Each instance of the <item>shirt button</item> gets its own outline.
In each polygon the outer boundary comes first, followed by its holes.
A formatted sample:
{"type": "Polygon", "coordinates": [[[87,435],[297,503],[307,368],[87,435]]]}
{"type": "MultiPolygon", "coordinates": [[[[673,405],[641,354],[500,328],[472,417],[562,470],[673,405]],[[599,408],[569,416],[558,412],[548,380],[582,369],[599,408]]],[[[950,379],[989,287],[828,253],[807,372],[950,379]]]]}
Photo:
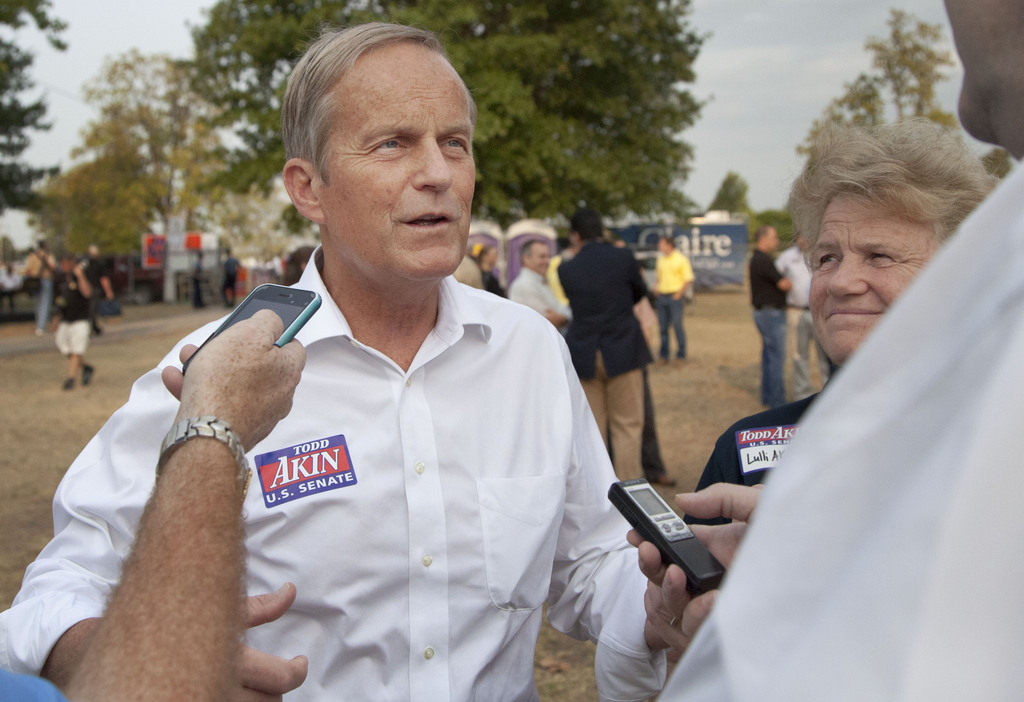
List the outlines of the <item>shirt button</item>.
{"type": "Polygon", "coordinates": [[[422,474],[425,470],[426,466],[423,462],[417,462],[414,467],[415,472],[418,474],[422,474]]]}
{"type": "Polygon", "coordinates": [[[426,660],[430,660],[434,657],[435,653],[434,649],[431,647],[427,647],[424,651],[423,655],[426,660]]]}
{"type": "Polygon", "coordinates": [[[422,557],[421,561],[423,565],[423,566],[428,567],[432,564],[432,558],[430,555],[426,555],[422,557]]]}
{"type": "Polygon", "coordinates": [[[406,379],[405,386],[408,387],[406,388],[411,387],[412,381],[411,377],[406,379]]]}

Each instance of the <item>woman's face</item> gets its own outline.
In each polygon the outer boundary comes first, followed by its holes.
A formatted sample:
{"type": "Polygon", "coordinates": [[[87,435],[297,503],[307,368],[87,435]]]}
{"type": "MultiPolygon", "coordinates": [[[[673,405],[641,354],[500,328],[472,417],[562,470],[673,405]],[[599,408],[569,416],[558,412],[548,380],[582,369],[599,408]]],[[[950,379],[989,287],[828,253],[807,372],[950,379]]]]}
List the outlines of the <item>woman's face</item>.
{"type": "Polygon", "coordinates": [[[497,264],[498,253],[496,248],[490,247],[486,249],[482,259],[483,264],[488,270],[493,268],[497,264]]]}
{"type": "Polygon", "coordinates": [[[882,213],[853,198],[841,196],[831,202],[825,212],[818,240],[810,252],[811,280],[810,307],[817,337],[833,363],[842,365],[859,346],[884,313],[937,251],[939,244],[931,226],[901,219],[882,213]]]}

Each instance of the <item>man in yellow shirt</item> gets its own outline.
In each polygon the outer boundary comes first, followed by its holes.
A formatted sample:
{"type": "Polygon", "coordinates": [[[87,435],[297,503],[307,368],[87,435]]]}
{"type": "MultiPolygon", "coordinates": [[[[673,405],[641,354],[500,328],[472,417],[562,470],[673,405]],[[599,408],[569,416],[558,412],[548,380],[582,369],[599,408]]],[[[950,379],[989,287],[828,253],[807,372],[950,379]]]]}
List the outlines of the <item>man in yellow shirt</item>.
{"type": "Polygon", "coordinates": [[[656,281],[655,288],[657,313],[661,335],[660,358],[661,363],[667,363],[669,356],[669,325],[674,331],[677,348],[676,356],[677,362],[686,359],[686,339],[683,324],[683,312],[685,295],[694,278],[690,261],[675,246],[671,236],[659,238],[658,247],[660,254],[656,266],[656,281]]]}
{"type": "Polygon", "coordinates": [[[570,260],[581,247],[581,242],[578,236],[571,233],[567,240],[560,239],[559,242],[561,249],[557,255],[552,257],[549,263],[546,275],[548,285],[558,301],[565,305],[569,305],[569,301],[562,287],[558,274],[558,268],[563,261],[570,260]]]}

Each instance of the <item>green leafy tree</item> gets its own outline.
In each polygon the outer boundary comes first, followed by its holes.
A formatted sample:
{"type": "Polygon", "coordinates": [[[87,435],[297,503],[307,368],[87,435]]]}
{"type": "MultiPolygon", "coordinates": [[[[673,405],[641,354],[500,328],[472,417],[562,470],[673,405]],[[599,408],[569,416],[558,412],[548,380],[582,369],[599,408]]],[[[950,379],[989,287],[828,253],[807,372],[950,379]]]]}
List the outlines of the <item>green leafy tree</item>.
{"type": "Polygon", "coordinates": [[[732,213],[750,213],[751,209],[748,202],[749,185],[742,177],[734,172],[730,171],[725,176],[707,210],[720,210],[732,213]]]}
{"type": "Polygon", "coordinates": [[[1012,156],[1006,150],[999,147],[994,147],[982,157],[983,164],[988,172],[1000,179],[1006,178],[1013,166],[1012,156]]]}
{"type": "Polygon", "coordinates": [[[17,259],[17,249],[12,239],[8,235],[0,236],[0,260],[3,264],[12,263],[17,259]]]}
{"type": "Polygon", "coordinates": [[[78,165],[64,173],[50,178],[40,189],[41,205],[30,219],[35,228],[45,232],[56,248],[83,253],[90,243],[98,243],[105,252],[120,253],[139,250],[140,234],[149,230],[153,203],[161,194],[160,183],[149,173],[134,144],[125,139],[117,145],[109,145],[102,156],[78,165]]]}
{"type": "MultiPolygon", "coordinates": [[[[22,94],[34,86],[28,74],[33,62],[32,54],[20,48],[13,41],[0,36],[0,213],[9,208],[20,208],[32,206],[35,200],[32,190],[32,183],[45,175],[50,170],[30,167],[19,159],[30,143],[28,132],[46,130],[50,126],[44,121],[46,106],[42,99],[26,104],[22,102],[22,94]]],[[[53,47],[62,50],[67,47],[59,37],[65,28],[64,22],[50,17],[51,0],[4,0],[0,5],[0,27],[20,28],[30,21],[43,33],[53,47]]]]}
{"type": "Polygon", "coordinates": [[[210,123],[217,113],[191,90],[191,65],[160,55],[146,56],[135,50],[107,61],[98,76],[84,86],[85,99],[99,109],[100,117],[87,125],[82,144],[72,153],[81,162],[66,173],[50,181],[42,190],[46,202],[36,224],[75,250],[81,250],[90,242],[99,243],[106,251],[123,252],[139,249],[139,235],[154,228],[152,223],[160,221],[165,232],[170,217],[184,216],[187,228],[201,228],[210,205],[220,194],[207,185],[220,165],[220,139],[210,123]]]}
{"type": "Polygon", "coordinates": [[[292,63],[321,23],[339,24],[380,18],[439,30],[454,63],[478,102],[479,116],[474,145],[479,174],[475,204],[476,214],[505,223],[526,215],[540,217],[563,215],[583,202],[612,216],[628,213],[682,212],[688,203],[676,184],[684,180],[691,166],[692,148],[677,136],[697,119],[701,104],[682,86],[694,80],[692,67],[703,39],[685,23],[691,0],[638,3],[627,0],[551,0],[501,4],[486,0],[421,0],[417,2],[352,3],[341,0],[221,0],[210,9],[207,24],[193,31],[200,88],[209,101],[226,106],[219,124],[233,127],[242,145],[231,156],[225,182],[241,191],[254,183],[266,186],[284,164],[279,134],[279,112],[284,83],[292,63]]]}
{"type": "MultiPolygon", "coordinates": [[[[284,253],[292,246],[290,242],[293,234],[282,215],[286,208],[290,209],[290,202],[279,180],[277,186],[269,195],[264,194],[260,188],[253,186],[248,193],[228,193],[216,204],[211,215],[217,223],[222,236],[222,241],[235,255],[243,258],[252,257],[265,261],[284,253]]],[[[308,239],[316,240],[317,232],[305,220],[305,231],[308,239]]]]}
{"type": "Polygon", "coordinates": [[[955,65],[950,52],[939,48],[944,36],[941,25],[927,23],[902,10],[892,9],[888,20],[889,36],[882,38],[869,36],[864,48],[872,54],[873,73],[864,73],[846,85],[844,94],[830,103],[821,117],[814,122],[804,143],[797,147],[798,154],[808,155],[816,136],[824,125],[835,122],[863,126],[882,124],[890,118],[895,121],[908,117],[925,117],[950,128],[958,125],[954,115],[941,109],[936,94],[936,84],[948,79],[946,69],[955,65]]]}
{"type": "Polygon", "coordinates": [[[751,236],[761,225],[768,225],[774,227],[778,233],[780,241],[782,246],[787,246],[794,242],[792,217],[788,210],[772,209],[757,212],[754,216],[751,217],[750,228],[751,236]]]}
{"type": "Polygon", "coordinates": [[[192,227],[206,196],[203,190],[211,175],[220,167],[221,140],[210,124],[216,119],[217,110],[192,90],[193,65],[162,55],[147,56],[134,49],[120,57],[107,61],[99,76],[84,87],[85,99],[99,108],[101,116],[86,129],[84,145],[75,154],[99,157],[133,144],[146,174],[159,184],[159,195],[151,205],[151,215],[166,223],[171,216],[185,216],[187,227],[192,227]]]}

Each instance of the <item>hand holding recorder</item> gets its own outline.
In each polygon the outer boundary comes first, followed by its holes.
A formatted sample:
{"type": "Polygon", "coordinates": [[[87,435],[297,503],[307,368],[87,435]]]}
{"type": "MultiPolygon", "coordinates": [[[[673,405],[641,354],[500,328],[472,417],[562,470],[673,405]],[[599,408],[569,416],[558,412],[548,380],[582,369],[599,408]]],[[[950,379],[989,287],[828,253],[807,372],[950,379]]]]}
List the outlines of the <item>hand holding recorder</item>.
{"type": "MultiPolygon", "coordinates": [[[[647,616],[645,634],[648,646],[655,650],[670,647],[669,659],[673,662],[680,658],[713,606],[717,592],[713,589],[697,594],[701,586],[690,583],[683,569],[664,556],[657,546],[634,529],[626,536],[630,543],[637,547],[640,570],[649,580],[645,601],[647,616]]],[[[704,518],[723,516],[735,520],[732,524],[717,526],[694,525],[689,528],[699,542],[705,544],[713,560],[726,568],[730,565],[760,496],[760,488],[718,483],[700,492],[676,495],[676,503],[683,512],[704,518]]]]}

